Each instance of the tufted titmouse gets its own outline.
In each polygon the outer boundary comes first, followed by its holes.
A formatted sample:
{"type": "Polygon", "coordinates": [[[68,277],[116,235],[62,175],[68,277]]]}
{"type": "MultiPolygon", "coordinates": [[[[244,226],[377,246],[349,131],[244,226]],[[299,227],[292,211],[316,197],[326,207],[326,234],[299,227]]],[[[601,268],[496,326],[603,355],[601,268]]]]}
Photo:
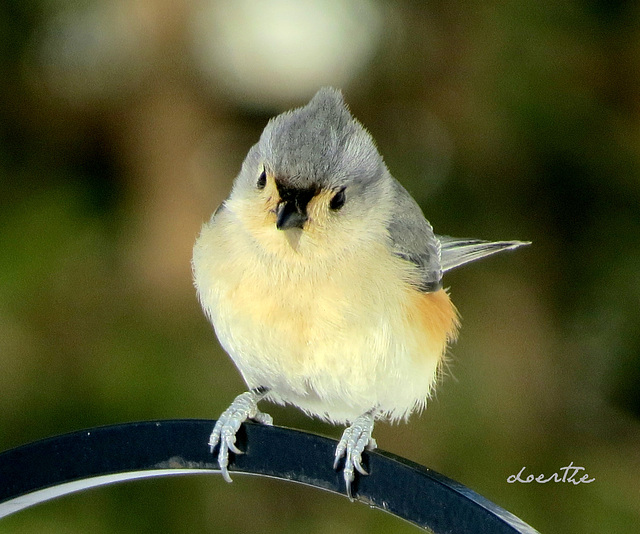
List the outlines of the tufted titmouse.
{"type": "Polygon", "coordinates": [[[215,424],[209,443],[212,453],[219,444],[218,461],[225,480],[231,481],[228,472],[229,450],[239,454],[234,437],[242,422],[249,419],[271,425],[272,417],[258,410],[257,403],[263,399],[296,406],[313,416],[347,426],[335,453],[334,469],[344,456],[343,476],[349,497],[356,471],[367,474],[361,464],[361,452],[377,445],[371,436],[375,419],[397,421],[424,407],[438,378],[448,344],[457,337],[458,314],[442,284],[443,273],[471,261],[527,243],[516,241],[492,242],[436,236],[417,203],[389,173],[369,133],[351,115],[338,89],[322,88],[307,105],[272,118],[246,158],[229,197],[203,227],[194,247],[193,270],[198,297],[221,343],[239,369],[250,390],[238,396],[215,424]]]}

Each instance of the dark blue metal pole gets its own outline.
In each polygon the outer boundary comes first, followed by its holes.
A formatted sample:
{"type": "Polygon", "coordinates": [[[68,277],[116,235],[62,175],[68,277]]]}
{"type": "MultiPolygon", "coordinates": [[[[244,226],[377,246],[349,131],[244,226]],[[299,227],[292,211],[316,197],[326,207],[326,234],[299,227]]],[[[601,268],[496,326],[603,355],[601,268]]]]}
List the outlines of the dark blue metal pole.
{"type": "MultiPolygon", "coordinates": [[[[19,447],[0,454],[0,517],[59,496],[106,484],[146,477],[219,472],[216,457],[209,452],[208,439],[215,420],[170,420],[132,423],[90,429],[47,439],[19,447]]],[[[462,485],[428,469],[383,451],[372,451],[363,456],[369,476],[360,476],[355,480],[354,491],[356,499],[439,534],[491,533],[502,534],[532,534],[537,532],[515,516],[462,485]]],[[[238,446],[247,453],[231,457],[230,472],[267,476],[300,483],[345,495],[342,474],[331,469],[336,442],[324,437],[280,427],[244,423],[238,434],[238,446]]]]}

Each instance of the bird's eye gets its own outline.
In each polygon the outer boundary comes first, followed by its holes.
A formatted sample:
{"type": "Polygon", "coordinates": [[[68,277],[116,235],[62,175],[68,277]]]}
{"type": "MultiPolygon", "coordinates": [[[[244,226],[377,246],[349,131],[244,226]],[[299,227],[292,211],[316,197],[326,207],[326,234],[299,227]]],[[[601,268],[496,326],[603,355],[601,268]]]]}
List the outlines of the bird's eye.
{"type": "Polygon", "coordinates": [[[257,189],[264,189],[264,188],[266,184],[266,171],[264,167],[263,167],[256,184],[257,189]]]}
{"type": "Polygon", "coordinates": [[[333,196],[329,204],[330,209],[336,211],[342,208],[344,204],[346,199],[345,194],[345,188],[343,187],[333,196]]]}

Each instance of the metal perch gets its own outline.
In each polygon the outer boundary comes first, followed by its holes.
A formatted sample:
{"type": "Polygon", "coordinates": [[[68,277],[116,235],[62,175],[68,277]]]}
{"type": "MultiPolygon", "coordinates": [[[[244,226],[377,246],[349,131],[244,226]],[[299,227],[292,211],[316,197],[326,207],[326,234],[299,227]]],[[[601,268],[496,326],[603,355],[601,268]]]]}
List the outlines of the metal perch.
{"type": "MultiPolygon", "coordinates": [[[[207,444],[214,420],[168,420],[139,422],[95,428],[54,437],[15,448],[0,454],[0,518],[36,504],[64,495],[107,484],[149,477],[219,472],[216,457],[210,453],[207,444]]],[[[464,486],[431,470],[386,452],[377,450],[364,455],[365,467],[371,475],[358,477],[354,485],[355,499],[404,519],[420,527],[430,529],[437,534],[452,533],[533,534],[538,532],[510,513],[464,486]]],[[[334,440],[308,433],[280,427],[248,423],[238,433],[238,446],[247,453],[231,457],[230,472],[270,477],[299,483],[345,495],[344,484],[341,474],[332,469],[332,460],[336,444],[334,440]]]]}

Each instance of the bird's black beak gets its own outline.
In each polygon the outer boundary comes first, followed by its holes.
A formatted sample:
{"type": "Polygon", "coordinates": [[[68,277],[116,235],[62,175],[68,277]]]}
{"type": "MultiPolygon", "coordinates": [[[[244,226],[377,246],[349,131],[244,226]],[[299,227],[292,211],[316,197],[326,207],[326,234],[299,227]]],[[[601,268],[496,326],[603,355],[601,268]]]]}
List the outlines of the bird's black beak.
{"type": "Polygon", "coordinates": [[[307,219],[307,215],[299,207],[295,201],[290,200],[288,201],[281,201],[276,210],[276,225],[277,229],[282,230],[293,228],[297,228],[302,229],[307,219]]]}
{"type": "Polygon", "coordinates": [[[276,180],[276,184],[280,198],[279,202],[276,209],[276,227],[280,230],[285,230],[294,228],[303,229],[305,224],[308,219],[307,211],[307,207],[309,203],[318,192],[318,190],[315,186],[304,188],[294,187],[280,181],[276,180]]]}

